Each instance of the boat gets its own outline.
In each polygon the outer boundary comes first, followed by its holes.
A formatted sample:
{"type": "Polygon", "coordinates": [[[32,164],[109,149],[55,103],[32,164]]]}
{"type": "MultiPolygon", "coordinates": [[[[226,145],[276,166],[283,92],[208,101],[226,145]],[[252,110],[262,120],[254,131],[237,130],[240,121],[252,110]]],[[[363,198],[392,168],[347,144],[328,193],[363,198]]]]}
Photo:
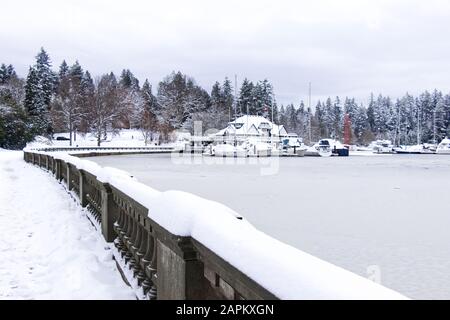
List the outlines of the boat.
{"type": "Polygon", "coordinates": [[[450,139],[446,137],[440,142],[436,150],[436,154],[450,154],[450,139]]]}
{"type": "Polygon", "coordinates": [[[333,139],[321,139],[318,143],[306,150],[305,155],[310,156],[320,156],[324,157],[335,156],[349,156],[349,149],[342,144],[338,141],[333,139]]]}
{"type": "Polygon", "coordinates": [[[387,154],[392,153],[394,152],[394,148],[392,142],[389,140],[375,140],[377,141],[373,141],[369,146],[369,147],[374,153],[383,154],[387,154]]]}
{"type": "Polygon", "coordinates": [[[250,138],[246,143],[244,143],[242,147],[246,150],[247,154],[247,156],[260,157],[267,157],[272,155],[272,146],[268,143],[261,142],[256,140],[254,141],[253,142],[250,138]]]}
{"type": "Polygon", "coordinates": [[[398,154],[434,154],[436,151],[436,147],[430,144],[420,144],[418,145],[408,146],[404,146],[393,148],[394,152],[398,154]]]}
{"type": "Polygon", "coordinates": [[[280,149],[281,147],[281,151],[280,155],[285,156],[296,156],[303,157],[308,148],[304,145],[301,138],[295,138],[289,137],[291,138],[286,138],[282,139],[280,149]]]}
{"type": "Polygon", "coordinates": [[[211,146],[208,155],[212,156],[223,157],[247,157],[248,153],[246,149],[241,146],[234,146],[230,144],[222,143],[224,144],[218,144],[214,146],[211,146]]]}
{"type": "Polygon", "coordinates": [[[332,155],[332,151],[331,146],[328,140],[327,139],[323,139],[319,141],[319,142],[316,146],[316,148],[319,154],[319,156],[324,157],[329,157],[332,155]]]}
{"type": "Polygon", "coordinates": [[[329,142],[333,139],[322,139],[311,147],[310,147],[305,151],[305,155],[308,156],[315,156],[328,157],[332,155],[333,154],[332,149],[332,144],[329,142]]]}

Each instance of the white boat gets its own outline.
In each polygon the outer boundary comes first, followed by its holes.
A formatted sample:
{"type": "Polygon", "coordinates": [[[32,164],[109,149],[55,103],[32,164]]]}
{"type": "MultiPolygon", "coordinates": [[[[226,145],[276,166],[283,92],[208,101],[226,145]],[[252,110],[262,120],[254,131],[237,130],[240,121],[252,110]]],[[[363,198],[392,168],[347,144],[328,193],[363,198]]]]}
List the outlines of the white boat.
{"type": "Polygon", "coordinates": [[[389,140],[375,140],[377,141],[373,141],[369,146],[369,148],[373,150],[374,153],[380,153],[378,154],[385,153],[392,153],[394,152],[393,147],[394,149],[392,142],[389,140]]]}
{"type": "Polygon", "coordinates": [[[398,154],[434,154],[436,151],[436,147],[430,144],[419,144],[421,145],[405,146],[404,146],[393,148],[394,152],[398,154]]]}
{"type": "Polygon", "coordinates": [[[349,150],[342,144],[338,141],[333,139],[321,139],[321,140],[312,147],[311,147],[306,150],[305,155],[310,156],[317,156],[328,157],[333,155],[338,156],[349,156],[349,150]]]}
{"type": "Polygon", "coordinates": [[[307,149],[305,153],[306,156],[315,156],[328,157],[332,155],[332,147],[330,143],[329,139],[321,139],[320,141],[307,149]]]}
{"type": "Polygon", "coordinates": [[[272,149],[273,149],[271,145],[267,143],[249,140],[245,143],[244,143],[242,147],[247,151],[247,155],[249,156],[258,157],[267,157],[272,155],[272,149]]]}
{"type": "Polygon", "coordinates": [[[210,148],[210,154],[208,154],[212,156],[225,157],[245,157],[249,156],[247,150],[240,146],[234,146],[230,144],[218,144],[210,148]]]}
{"type": "Polygon", "coordinates": [[[320,140],[316,147],[317,151],[318,149],[319,156],[324,157],[330,157],[332,154],[332,149],[330,144],[328,140],[324,139],[323,139],[321,140],[320,140]]]}
{"type": "Polygon", "coordinates": [[[448,138],[444,138],[439,144],[436,150],[436,154],[450,154],[450,139],[448,138]]]}
{"type": "Polygon", "coordinates": [[[286,138],[282,139],[280,149],[281,147],[281,152],[280,154],[284,156],[296,156],[303,157],[308,148],[303,143],[301,138],[296,138],[290,137],[292,138],[286,138]]]}

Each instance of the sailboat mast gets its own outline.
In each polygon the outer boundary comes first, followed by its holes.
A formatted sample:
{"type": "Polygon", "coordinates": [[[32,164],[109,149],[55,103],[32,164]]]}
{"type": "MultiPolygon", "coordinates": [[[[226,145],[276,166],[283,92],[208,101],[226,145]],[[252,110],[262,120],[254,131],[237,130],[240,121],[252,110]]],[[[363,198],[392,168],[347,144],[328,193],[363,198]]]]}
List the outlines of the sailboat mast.
{"type": "MultiPolygon", "coordinates": [[[[236,117],[237,109],[237,76],[235,73],[235,100],[234,98],[235,102],[235,113],[234,118],[236,121],[237,115],[236,117]]],[[[233,125],[234,129],[234,144],[236,147],[236,127],[234,126],[233,125]]]]}
{"type": "Polygon", "coordinates": [[[309,82],[309,96],[308,107],[309,119],[308,123],[309,135],[309,143],[311,143],[312,137],[311,130],[312,132],[311,123],[311,112],[312,114],[311,105],[311,82],[309,82]]]}
{"type": "Polygon", "coordinates": [[[436,110],[433,110],[433,144],[436,144],[436,110]]]}
{"type": "Polygon", "coordinates": [[[420,142],[420,106],[418,106],[417,119],[417,143],[419,146],[420,142]]]}

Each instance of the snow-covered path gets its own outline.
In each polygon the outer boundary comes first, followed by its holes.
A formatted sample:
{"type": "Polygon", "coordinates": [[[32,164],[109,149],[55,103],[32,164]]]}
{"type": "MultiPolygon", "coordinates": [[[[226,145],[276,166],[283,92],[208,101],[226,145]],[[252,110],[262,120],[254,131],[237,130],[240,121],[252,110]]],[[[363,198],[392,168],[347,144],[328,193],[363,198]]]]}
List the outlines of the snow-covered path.
{"type": "Polygon", "coordinates": [[[101,236],[93,227],[84,215],[82,210],[58,183],[45,172],[24,162],[22,152],[0,151],[0,299],[135,299],[132,290],[123,282],[105,242],[101,236]]]}

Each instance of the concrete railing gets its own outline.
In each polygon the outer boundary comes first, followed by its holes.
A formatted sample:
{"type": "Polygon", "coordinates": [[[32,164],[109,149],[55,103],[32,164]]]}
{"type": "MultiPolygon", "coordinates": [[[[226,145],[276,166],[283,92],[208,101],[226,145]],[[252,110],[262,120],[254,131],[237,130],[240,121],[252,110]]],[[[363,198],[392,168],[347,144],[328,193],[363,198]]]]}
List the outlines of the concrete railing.
{"type": "Polygon", "coordinates": [[[117,188],[107,183],[102,182],[93,174],[77,167],[75,165],[48,154],[24,150],[24,160],[51,172],[56,179],[62,183],[79,198],[81,206],[86,207],[94,224],[99,226],[106,241],[113,244],[117,251],[115,257],[124,275],[131,275],[142,290],[144,297],[150,299],[277,299],[277,297],[192,237],[184,237],[173,234],[148,217],[148,212],[152,208],[147,208],[117,188]]]}
{"type": "Polygon", "coordinates": [[[30,151],[51,152],[69,152],[76,155],[78,157],[107,156],[112,155],[144,154],[163,153],[170,153],[176,150],[174,147],[168,146],[144,146],[142,147],[42,147],[33,149],[29,149],[30,151]]]}

